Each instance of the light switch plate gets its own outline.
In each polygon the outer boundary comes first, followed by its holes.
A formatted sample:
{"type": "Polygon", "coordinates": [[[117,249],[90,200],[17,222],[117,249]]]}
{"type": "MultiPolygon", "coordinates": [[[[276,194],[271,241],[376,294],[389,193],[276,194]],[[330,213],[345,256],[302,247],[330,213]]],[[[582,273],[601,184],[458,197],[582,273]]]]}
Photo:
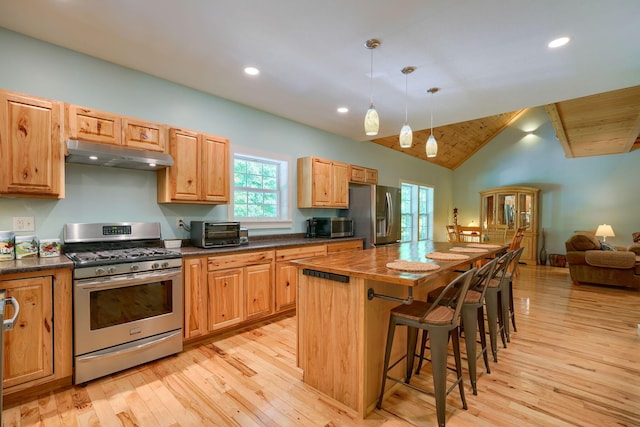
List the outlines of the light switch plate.
{"type": "Polygon", "coordinates": [[[35,231],[35,220],[33,216],[26,217],[13,217],[13,231],[35,231]]]}

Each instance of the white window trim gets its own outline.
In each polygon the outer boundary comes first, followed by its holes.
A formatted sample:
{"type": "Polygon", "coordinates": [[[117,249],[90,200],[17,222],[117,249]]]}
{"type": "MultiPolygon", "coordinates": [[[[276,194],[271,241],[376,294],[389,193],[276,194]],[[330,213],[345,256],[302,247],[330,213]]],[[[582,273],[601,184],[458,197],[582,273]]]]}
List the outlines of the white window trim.
{"type": "Polygon", "coordinates": [[[293,223],[292,216],[292,205],[293,175],[292,159],[290,156],[286,156],[232,145],[230,158],[231,184],[231,192],[230,203],[228,204],[227,217],[236,221],[240,221],[242,226],[251,229],[276,229],[291,228],[293,223]],[[234,163],[236,154],[244,155],[252,157],[276,160],[287,164],[287,175],[284,194],[287,199],[285,212],[283,212],[286,218],[257,220],[248,220],[241,218],[235,218],[234,213],[234,163]]]}
{"type": "MultiPolygon", "coordinates": [[[[435,215],[435,186],[431,184],[421,183],[415,181],[404,179],[400,179],[399,187],[402,188],[402,184],[407,184],[416,186],[420,187],[424,187],[431,188],[433,193],[433,207],[432,205],[433,210],[432,215],[435,215]]],[[[421,241],[434,241],[435,235],[434,222],[432,218],[432,229],[431,238],[421,241]]],[[[417,241],[413,239],[413,235],[411,241],[417,241]]],[[[419,230],[417,234],[419,237],[419,230]]],[[[418,225],[416,222],[416,228],[418,225]]]]}

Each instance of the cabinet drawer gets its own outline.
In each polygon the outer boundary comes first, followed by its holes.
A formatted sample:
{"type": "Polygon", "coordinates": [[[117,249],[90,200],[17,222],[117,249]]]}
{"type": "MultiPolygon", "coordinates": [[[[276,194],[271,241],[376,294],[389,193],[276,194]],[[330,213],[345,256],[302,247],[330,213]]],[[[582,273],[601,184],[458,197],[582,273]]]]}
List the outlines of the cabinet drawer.
{"type": "Polygon", "coordinates": [[[276,261],[286,261],[296,259],[307,258],[309,257],[327,255],[327,245],[313,245],[291,248],[284,249],[280,249],[276,250],[276,261]]]}
{"type": "Polygon", "coordinates": [[[65,119],[69,138],[118,145],[122,145],[122,140],[121,117],[115,114],[95,110],[74,105],[66,104],[66,115],[65,119]]]}
{"type": "Polygon", "coordinates": [[[329,243],[327,246],[327,254],[349,251],[362,250],[363,248],[363,242],[359,240],[357,241],[351,241],[335,243],[329,243]]]}
{"type": "Polygon", "coordinates": [[[366,183],[377,184],[378,180],[378,171],[375,169],[366,169],[365,172],[365,181],[366,183]]]}
{"type": "Polygon", "coordinates": [[[350,181],[353,182],[364,183],[366,178],[365,177],[365,168],[353,165],[350,165],[349,169],[350,171],[350,181]]]}
{"type": "Polygon", "coordinates": [[[208,271],[231,268],[243,267],[249,265],[267,263],[272,261],[275,253],[270,249],[269,251],[261,251],[242,253],[237,253],[230,255],[210,256],[207,261],[208,267],[208,271]]]}
{"type": "Polygon", "coordinates": [[[160,124],[129,118],[123,118],[123,122],[124,144],[130,147],[145,150],[162,152],[166,152],[165,138],[167,131],[165,126],[160,124]]]}

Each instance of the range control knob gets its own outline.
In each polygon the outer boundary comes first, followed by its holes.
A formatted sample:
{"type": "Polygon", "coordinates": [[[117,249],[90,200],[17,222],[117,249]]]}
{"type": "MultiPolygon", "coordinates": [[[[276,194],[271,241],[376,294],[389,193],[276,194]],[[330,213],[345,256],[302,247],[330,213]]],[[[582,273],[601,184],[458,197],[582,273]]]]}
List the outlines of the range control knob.
{"type": "Polygon", "coordinates": [[[131,271],[138,271],[140,267],[139,266],[138,264],[132,264],[130,268],[131,271]]]}
{"type": "Polygon", "coordinates": [[[108,268],[108,273],[113,274],[117,272],[117,268],[114,266],[112,266],[108,268]]]}
{"type": "Polygon", "coordinates": [[[159,263],[153,263],[151,266],[152,269],[158,269],[160,267],[159,263]]]}
{"type": "Polygon", "coordinates": [[[101,275],[105,274],[105,269],[101,267],[99,267],[95,269],[95,274],[97,275],[101,275]]]}
{"type": "Polygon", "coordinates": [[[164,268],[168,268],[169,266],[169,262],[166,261],[162,263],[162,267],[164,268]]]}

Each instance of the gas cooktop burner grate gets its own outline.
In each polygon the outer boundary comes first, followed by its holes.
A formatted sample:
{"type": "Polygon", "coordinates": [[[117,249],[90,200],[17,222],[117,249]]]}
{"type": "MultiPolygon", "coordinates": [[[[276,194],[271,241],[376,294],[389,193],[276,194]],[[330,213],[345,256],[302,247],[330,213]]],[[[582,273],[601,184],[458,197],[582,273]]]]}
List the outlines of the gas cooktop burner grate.
{"type": "Polygon", "coordinates": [[[75,252],[66,254],[71,260],[78,264],[106,264],[116,262],[129,262],[164,259],[169,258],[177,258],[181,256],[178,252],[155,247],[148,248],[138,248],[109,250],[95,251],[75,252]]]}

